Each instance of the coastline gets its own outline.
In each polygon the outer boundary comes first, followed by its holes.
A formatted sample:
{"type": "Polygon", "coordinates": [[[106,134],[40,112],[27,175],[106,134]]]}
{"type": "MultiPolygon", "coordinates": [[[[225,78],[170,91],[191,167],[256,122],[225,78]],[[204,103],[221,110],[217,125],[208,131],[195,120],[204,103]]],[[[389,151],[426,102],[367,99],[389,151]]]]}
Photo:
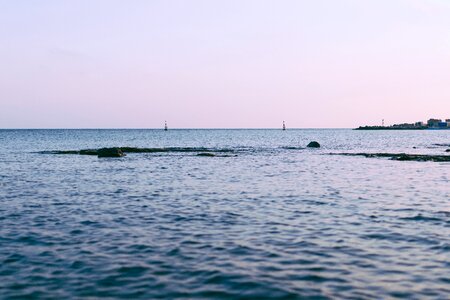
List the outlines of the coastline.
{"type": "Polygon", "coordinates": [[[450,130],[450,127],[441,128],[429,127],[402,127],[384,126],[361,126],[352,130],[434,130],[440,131],[443,130],[450,130]]]}
{"type": "Polygon", "coordinates": [[[361,126],[352,130],[427,130],[431,128],[423,127],[417,128],[399,127],[395,127],[377,126],[361,126]]]}

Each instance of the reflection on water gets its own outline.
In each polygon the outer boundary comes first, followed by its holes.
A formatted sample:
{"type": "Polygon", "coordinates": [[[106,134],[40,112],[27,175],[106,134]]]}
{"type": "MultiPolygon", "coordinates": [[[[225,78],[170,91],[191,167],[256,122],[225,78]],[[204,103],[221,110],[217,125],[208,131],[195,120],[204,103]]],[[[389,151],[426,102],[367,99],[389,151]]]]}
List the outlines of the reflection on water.
{"type": "Polygon", "coordinates": [[[71,298],[86,297],[191,299],[196,298],[225,299],[310,298],[446,298],[450,292],[449,270],[450,266],[450,163],[404,162],[358,157],[328,156],[329,152],[375,152],[443,154],[446,148],[432,144],[449,144],[450,131],[367,132],[344,130],[148,130],[36,130],[32,131],[0,131],[0,281],[1,297],[71,298]],[[109,146],[156,147],[200,147],[240,149],[236,157],[200,157],[192,153],[131,153],[119,159],[72,155],[42,155],[36,151],[95,148],[109,146]],[[311,139],[322,143],[321,149],[303,149],[311,139]]]}

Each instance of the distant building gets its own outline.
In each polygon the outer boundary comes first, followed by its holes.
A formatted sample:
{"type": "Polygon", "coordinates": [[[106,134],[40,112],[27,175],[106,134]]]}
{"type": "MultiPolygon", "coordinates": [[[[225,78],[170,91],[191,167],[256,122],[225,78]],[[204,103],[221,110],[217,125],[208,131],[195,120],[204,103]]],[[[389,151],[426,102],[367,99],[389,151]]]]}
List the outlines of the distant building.
{"type": "Polygon", "coordinates": [[[438,124],[442,123],[442,120],[438,119],[429,119],[427,123],[428,127],[431,128],[439,128],[440,125],[438,124]]]}

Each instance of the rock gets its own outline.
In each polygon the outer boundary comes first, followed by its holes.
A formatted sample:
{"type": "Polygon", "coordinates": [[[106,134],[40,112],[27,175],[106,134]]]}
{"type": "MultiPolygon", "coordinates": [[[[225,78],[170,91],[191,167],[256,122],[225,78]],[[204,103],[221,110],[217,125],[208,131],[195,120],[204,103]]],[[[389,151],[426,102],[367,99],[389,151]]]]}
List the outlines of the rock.
{"type": "Polygon", "coordinates": [[[157,148],[148,148],[126,147],[110,147],[112,148],[94,149],[68,150],[46,151],[41,151],[37,153],[44,154],[68,154],[91,155],[98,155],[100,150],[104,152],[99,156],[104,157],[110,156],[115,150],[115,154],[111,157],[118,157],[123,156],[127,153],[155,153],[174,152],[191,153],[189,152],[212,153],[232,153],[243,150],[239,150],[228,148],[216,148],[194,147],[179,147],[157,148]],[[119,149],[124,155],[118,155],[119,149]],[[113,150],[113,152],[110,151],[113,150]]]}
{"type": "Polygon", "coordinates": [[[58,154],[56,155],[63,154],[80,154],[79,151],[73,150],[58,150],[54,151],[41,151],[37,153],[44,154],[58,154]]]}
{"type": "Polygon", "coordinates": [[[314,141],[310,142],[307,146],[307,147],[312,148],[320,148],[320,144],[318,142],[314,141]]]}
{"type": "Polygon", "coordinates": [[[197,156],[210,157],[212,157],[217,156],[213,153],[198,153],[197,156]]]}
{"type": "Polygon", "coordinates": [[[450,152],[450,149],[447,149],[446,152],[450,152]]]}
{"type": "Polygon", "coordinates": [[[83,149],[79,151],[79,154],[82,155],[98,155],[98,150],[90,149],[83,149]]]}
{"type": "Polygon", "coordinates": [[[390,158],[391,160],[402,161],[418,161],[422,162],[426,161],[441,162],[450,162],[450,155],[431,155],[417,154],[395,153],[328,153],[331,155],[359,156],[363,156],[369,158],[390,158]]]}
{"type": "Polygon", "coordinates": [[[302,147],[288,146],[283,146],[285,147],[281,147],[281,149],[290,150],[302,150],[306,149],[302,147]]]}
{"type": "Polygon", "coordinates": [[[99,157],[121,157],[125,156],[125,155],[120,148],[102,148],[97,150],[98,156],[99,157]]]}

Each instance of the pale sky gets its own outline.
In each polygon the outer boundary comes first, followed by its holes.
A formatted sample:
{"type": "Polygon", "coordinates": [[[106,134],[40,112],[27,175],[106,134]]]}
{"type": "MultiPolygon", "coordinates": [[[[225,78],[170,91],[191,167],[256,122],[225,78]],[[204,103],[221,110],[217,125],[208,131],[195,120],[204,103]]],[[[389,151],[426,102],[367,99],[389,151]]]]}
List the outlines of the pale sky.
{"type": "Polygon", "coordinates": [[[39,0],[0,0],[0,128],[151,128],[162,127],[166,119],[172,128],[262,128],[280,127],[283,119],[290,128],[338,128],[380,123],[383,118],[387,124],[439,118],[450,118],[450,0],[165,0],[39,0]]]}

